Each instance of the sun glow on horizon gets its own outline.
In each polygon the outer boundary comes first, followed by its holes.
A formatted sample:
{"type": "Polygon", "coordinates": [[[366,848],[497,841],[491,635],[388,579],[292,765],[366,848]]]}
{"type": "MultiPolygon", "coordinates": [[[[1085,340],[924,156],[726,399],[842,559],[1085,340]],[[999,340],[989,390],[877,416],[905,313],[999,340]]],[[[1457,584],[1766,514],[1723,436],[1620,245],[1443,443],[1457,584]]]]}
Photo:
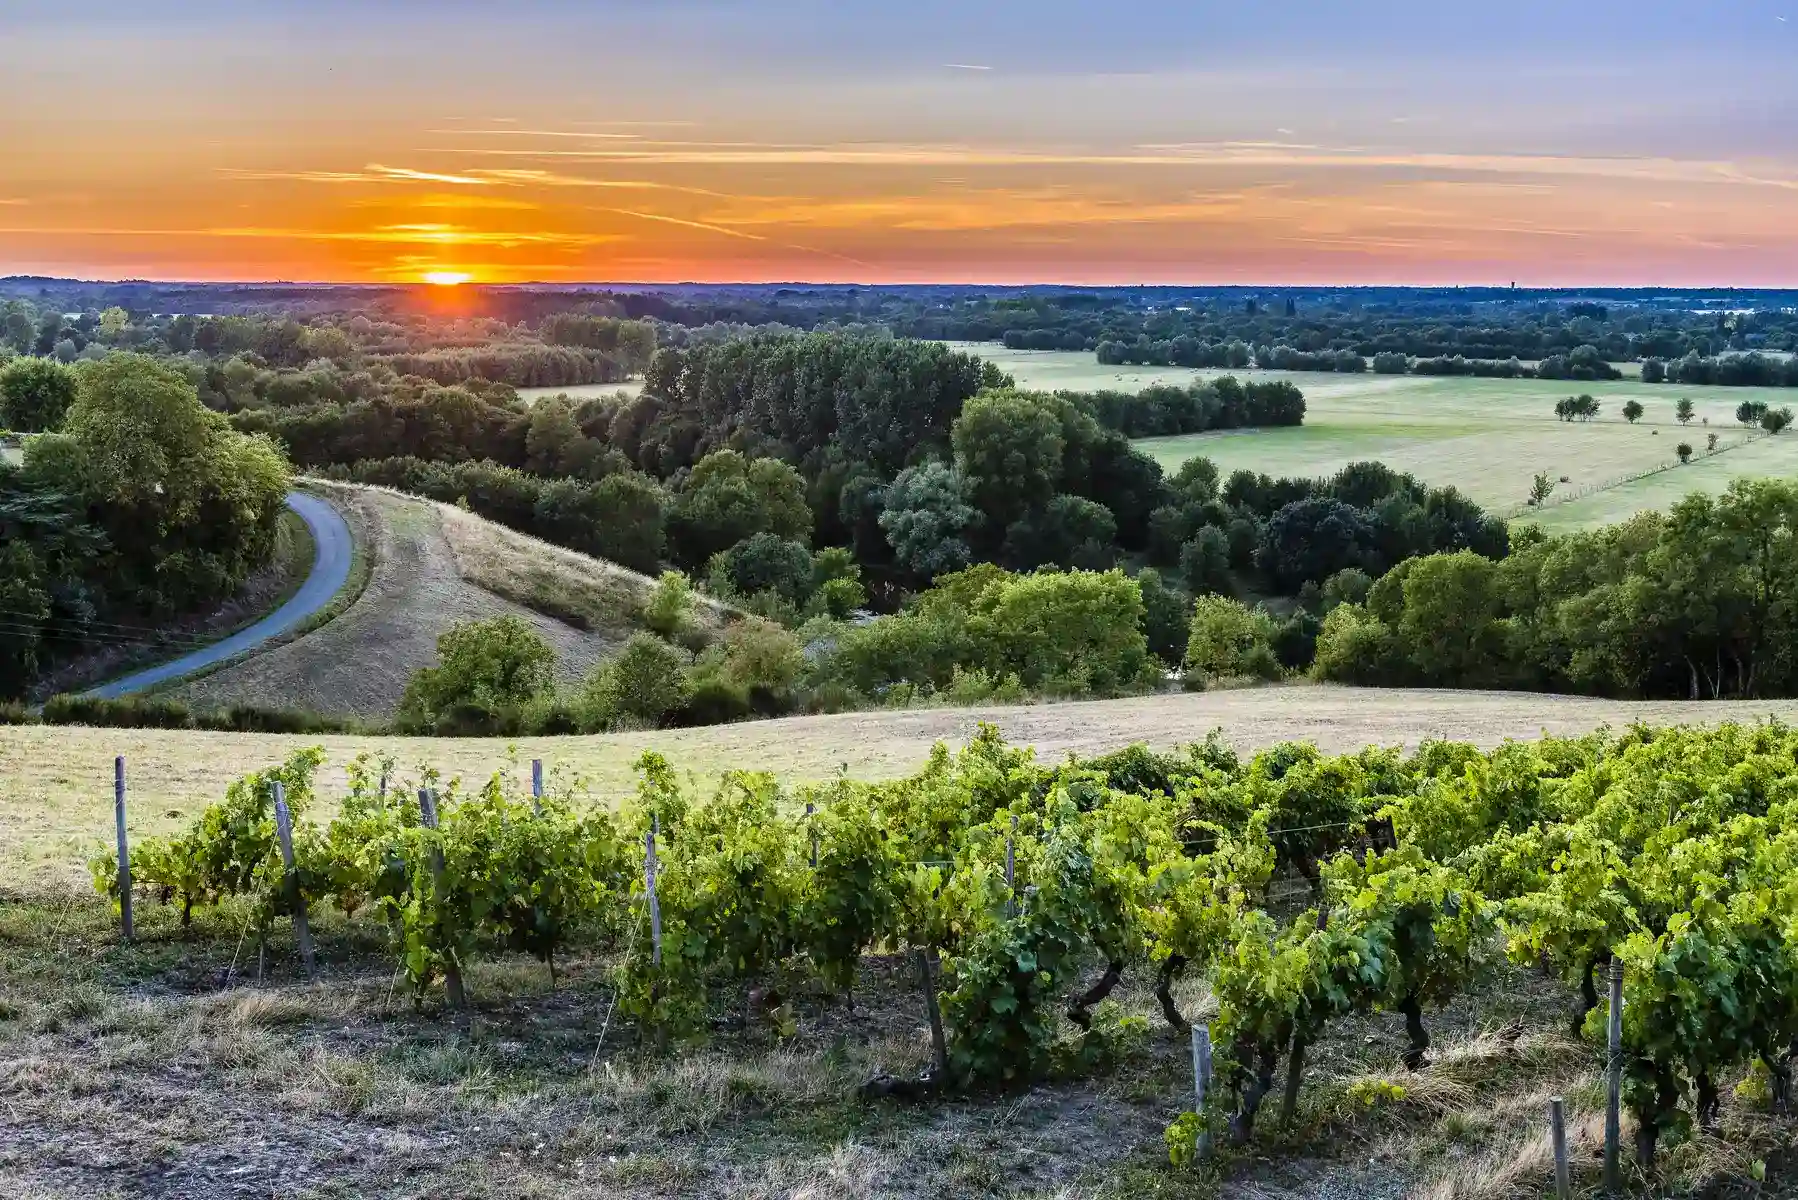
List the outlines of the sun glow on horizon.
{"type": "Polygon", "coordinates": [[[449,270],[433,270],[423,273],[421,278],[425,284],[440,287],[454,287],[470,282],[473,277],[471,273],[465,271],[449,270]]]}

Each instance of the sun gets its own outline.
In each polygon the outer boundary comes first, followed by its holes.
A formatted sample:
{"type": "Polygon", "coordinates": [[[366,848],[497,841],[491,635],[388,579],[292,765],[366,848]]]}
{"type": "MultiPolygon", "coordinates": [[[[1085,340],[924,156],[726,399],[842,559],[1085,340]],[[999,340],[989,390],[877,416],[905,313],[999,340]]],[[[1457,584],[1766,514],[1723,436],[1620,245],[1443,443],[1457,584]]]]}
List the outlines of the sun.
{"type": "Polygon", "coordinates": [[[424,283],[434,286],[447,287],[453,287],[469,282],[472,278],[471,274],[463,271],[445,270],[433,270],[424,273],[422,277],[424,283]]]}

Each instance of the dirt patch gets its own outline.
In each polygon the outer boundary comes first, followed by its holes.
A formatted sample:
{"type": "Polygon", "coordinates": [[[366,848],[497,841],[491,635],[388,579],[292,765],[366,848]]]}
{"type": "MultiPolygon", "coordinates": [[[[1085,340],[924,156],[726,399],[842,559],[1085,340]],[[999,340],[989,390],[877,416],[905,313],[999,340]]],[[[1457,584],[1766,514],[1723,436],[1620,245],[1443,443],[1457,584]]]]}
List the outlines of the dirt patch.
{"type": "Polygon", "coordinates": [[[239,703],[300,709],[379,721],[392,715],[416,669],[436,663],[436,638],[458,622],[516,616],[534,625],[556,651],[560,675],[568,682],[586,676],[618,643],[614,637],[576,629],[465,580],[445,532],[444,506],[374,489],[330,487],[332,501],[352,513],[373,564],[368,586],[359,600],[336,619],[302,638],[170,692],[171,696],[199,706],[221,707],[239,703]]]}

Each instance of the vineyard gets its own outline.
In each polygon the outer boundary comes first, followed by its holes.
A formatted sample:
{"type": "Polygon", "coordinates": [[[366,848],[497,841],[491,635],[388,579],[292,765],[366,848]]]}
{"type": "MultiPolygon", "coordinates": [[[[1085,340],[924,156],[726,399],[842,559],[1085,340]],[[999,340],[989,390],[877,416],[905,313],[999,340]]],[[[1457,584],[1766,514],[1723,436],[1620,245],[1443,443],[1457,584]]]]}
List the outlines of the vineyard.
{"type": "MultiPolygon", "coordinates": [[[[97,888],[174,905],[184,925],[212,906],[237,905],[258,948],[328,911],[384,940],[423,1010],[447,1014],[480,1001],[465,985],[473,963],[527,953],[552,974],[572,956],[602,956],[609,965],[602,1033],[653,1059],[750,1026],[785,1039],[827,1007],[853,1013],[868,987],[904,988],[932,1032],[931,1064],[920,1073],[869,1079],[863,1098],[938,1103],[1129,1070],[1149,1040],[1203,1024],[1215,1047],[1215,1087],[1203,1111],[1168,1115],[1166,1172],[1185,1172],[1208,1144],[1225,1160],[1273,1134],[1261,1110],[1283,1076],[1278,1125],[1288,1126],[1306,1093],[1306,1060],[1358,1017],[1402,1014],[1407,1039],[1402,1068],[1424,1088],[1434,1066],[1431,1026],[1443,1009],[1503,969],[1555,974],[1580,996],[1567,1024],[1602,1069],[1609,1006],[1599,990],[1618,963],[1622,989],[1620,1091],[1638,1182],[1652,1182],[1667,1151],[1716,1128],[1725,1099],[1785,1114],[1798,1032],[1798,732],[1773,724],[1708,730],[1635,728],[1482,751],[1454,742],[1331,757],[1291,743],[1242,759],[1215,738],[1172,755],[1133,748],[1049,767],[987,730],[958,754],[940,748],[919,774],[891,783],[834,782],[788,791],[764,774],[732,773],[701,795],[654,752],[642,756],[636,797],[610,812],[590,804],[572,779],[519,787],[505,771],[478,788],[362,758],[330,823],[309,821],[321,752],[308,751],[238,782],[184,834],[131,847],[126,886],[111,853],[93,860],[97,888]],[[1153,986],[1157,1021],[1126,1013],[1113,997],[1126,979],[1153,986]]],[[[1353,1094],[1369,1110],[1405,1093],[1404,1078],[1353,1094]]]]}

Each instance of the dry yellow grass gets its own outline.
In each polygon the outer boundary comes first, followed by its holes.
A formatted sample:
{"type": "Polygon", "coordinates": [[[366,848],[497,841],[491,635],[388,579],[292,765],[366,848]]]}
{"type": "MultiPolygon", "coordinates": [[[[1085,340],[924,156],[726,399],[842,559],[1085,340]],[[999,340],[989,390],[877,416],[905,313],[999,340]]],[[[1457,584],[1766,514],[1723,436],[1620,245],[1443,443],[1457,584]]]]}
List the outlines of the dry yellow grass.
{"type": "MultiPolygon", "coordinates": [[[[636,629],[656,581],[636,572],[524,535],[450,506],[438,505],[442,531],[461,579],[537,612],[621,640],[636,629]]],[[[727,621],[727,609],[709,598],[695,594],[694,619],[703,630],[716,631],[727,621]]]]}
{"type": "MultiPolygon", "coordinates": [[[[893,777],[917,769],[937,741],[960,744],[985,720],[1050,761],[1140,742],[1162,747],[1199,740],[1215,727],[1243,751],[1297,738],[1336,752],[1372,743],[1410,746],[1428,738],[1448,738],[1492,746],[1505,739],[1588,732],[1599,725],[1705,723],[1798,715],[1798,701],[1702,703],[1630,702],[1513,693],[1350,689],[1324,685],[1293,686],[1036,706],[880,711],[794,718],[685,730],[521,740],[515,744],[518,761],[541,757],[551,768],[579,776],[601,798],[626,794],[633,786],[632,764],[646,747],[663,752],[679,767],[706,777],[729,768],[769,770],[792,782],[826,778],[844,767],[861,778],[893,777]]],[[[491,739],[420,739],[343,736],[320,737],[45,727],[0,728],[0,877],[36,888],[79,880],[82,860],[110,834],[112,757],[128,757],[133,836],[163,833],[183,826],[238,777],[308,745],[321,745],[328,755],[324,794],[341,791],[344,766],[360,752],[392,755],[403,768],[430,764],[450,776],[482,778],[507,764],[509,743],[491,739]]]]}

